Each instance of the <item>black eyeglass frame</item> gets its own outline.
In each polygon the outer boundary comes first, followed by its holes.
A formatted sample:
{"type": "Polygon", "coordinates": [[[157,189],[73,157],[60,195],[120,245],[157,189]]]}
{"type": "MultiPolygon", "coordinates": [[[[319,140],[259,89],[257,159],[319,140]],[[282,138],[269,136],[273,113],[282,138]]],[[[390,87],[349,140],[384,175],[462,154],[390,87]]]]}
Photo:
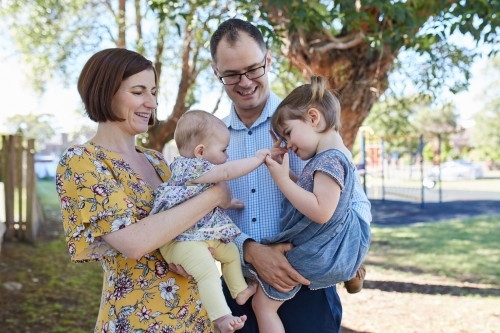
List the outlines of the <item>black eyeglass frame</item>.
{"type": "Polygon", "coordinates": [[[224,85],[235,85],[241,82],[241,78],[243,74],[244,75],[250,80],[254,80],[259,78],[265,75],[266,71],[267,61],[267,51],[264,58],[264,65],[252,69],[246,72],[242,73],[226,75],[227,76],[221,76],[219,75],[217,76],[220,82],[224,85]],[[248,73],[256,70],[261,68],[265,69],[264,70],[263,74],[257,77],[252,78],[248,77],[248,73]],[[239,75],[239,79],[237,82],[228,84],[224,83],[223,79],[229,77],[234,77],[236,76],[239,75]]]}

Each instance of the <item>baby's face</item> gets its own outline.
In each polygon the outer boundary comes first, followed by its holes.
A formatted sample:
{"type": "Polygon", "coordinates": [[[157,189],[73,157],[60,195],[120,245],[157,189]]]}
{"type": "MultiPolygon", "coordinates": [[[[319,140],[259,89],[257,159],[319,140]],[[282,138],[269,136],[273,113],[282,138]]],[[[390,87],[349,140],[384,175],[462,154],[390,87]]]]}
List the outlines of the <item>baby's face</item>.
{"type": "Polygon", "coordinates": [[[214,136],[211,137],[209,141],[205,146],[203,157],[204,158],[211,163],[216,165],[225,163],[228,158],[227,149],[229,144],[230,136],[229,130],[226,128],[221,129],[223,130],[217,132],[214,136]]]}

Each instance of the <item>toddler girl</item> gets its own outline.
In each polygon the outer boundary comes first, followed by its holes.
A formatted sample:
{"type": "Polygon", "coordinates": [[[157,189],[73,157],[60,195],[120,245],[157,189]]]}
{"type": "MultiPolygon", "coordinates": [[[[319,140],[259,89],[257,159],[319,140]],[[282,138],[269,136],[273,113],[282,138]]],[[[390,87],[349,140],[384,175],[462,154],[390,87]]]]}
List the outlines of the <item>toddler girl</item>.
{"type": "MultiPolygon", "coordinates": [[[[294,89],[281,103],[270,120],[274,131],[281,139],[276,139],[270,156],[266,158],[266,163],[273,179],[284,195],[280,225],[281,233],[275,237],[263,240],[263,244],[280,243],[291,243],[295,246],[285,254],[288,260],[298,272],[310,281],[309,289],[325,288],[350,279],[361,282],[355,292],[360,290],[364,276],[364,267],[360,265],[368,250],[370,239],[370,231],[368,223],[361,222],[351,207],[351,200],[358,176],[349,151],[344,145],[339,133],[340,123],[340,104],[336,97],[326,89],[326,79],[313,75],[310,83],[294,89]],[[289,171],[287,150],[291,150],[303,160],[309,160],[299,178],[289,171]],[[281,147],[281,142],[286,142],[286,147],[281,147]]],[[[253,271],[260,286],[253,298],[252,305],[257,318],[260,333],[276,333],[285,332],[277,311],[283,302],[294,297],[302,285],[295,286],[290,292],[279,292],[264,281],[253,271]]]]}
{"type": "MultiPolygon", "coordinates": [[[[232,332],[243,327],[246,316],[234,317],[226,303],[222,290],[220,276],[209,248],[214,249],[214,258],[221,262],[222,273],[233,298],[240,304],[244,304],[256,289],[256,285],[247,285],[242,275],[240,257],[237,247],[231,241],[241,232],[221,208],[215,208],[214,211],[204,217],[192,227],[159,249],[167,262],[181,265],[197,282],[202,303],[205,307],[211,320],[215,321],[222,333],[232,332]]],[[[181,156],[175,158],[170,167],[172,174],[169,181],[159,186],[156,192],[155,201],[151,213],[156,213],[170,208],[202,192],[217,182],[231,180],[245,175],[259,167],[270,153],[267,149],[257,151],[254,157],[226,162],[228,156],[226,152],[230,137],[230,132],[221,120],[209,113],[195,110],[186,112],[179,120],[174,134],[174,138],[181,156]]],[[[232,208],[242,208],[242,202],[233,199],[232,208]]]]}

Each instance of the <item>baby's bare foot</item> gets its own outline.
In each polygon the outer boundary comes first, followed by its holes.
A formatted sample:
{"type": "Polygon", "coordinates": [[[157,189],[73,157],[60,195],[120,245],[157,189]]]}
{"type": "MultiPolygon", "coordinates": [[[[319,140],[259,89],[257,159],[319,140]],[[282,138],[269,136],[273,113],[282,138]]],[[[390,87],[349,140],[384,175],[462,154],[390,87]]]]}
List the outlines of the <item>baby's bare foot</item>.
{"type": "Polygon", "coordinates": [[[247,316],[245,315],[238,317],[232,316],[232,314],[228,314],[215,320],[215,323],[219,329],[221,333],[232,333],[236,330],[243,328],[244,324],[245,320],[246,322],[247,316]]]}
{"type": "Polygon", "coordinates": [[[257,283],[255,282],[253,282],[248,284],[248,287],[237,295],[235,301],[236,299],[237,304],[242,305],[244,305],[250,297],[254,295],[257,289],[257,283]]]}

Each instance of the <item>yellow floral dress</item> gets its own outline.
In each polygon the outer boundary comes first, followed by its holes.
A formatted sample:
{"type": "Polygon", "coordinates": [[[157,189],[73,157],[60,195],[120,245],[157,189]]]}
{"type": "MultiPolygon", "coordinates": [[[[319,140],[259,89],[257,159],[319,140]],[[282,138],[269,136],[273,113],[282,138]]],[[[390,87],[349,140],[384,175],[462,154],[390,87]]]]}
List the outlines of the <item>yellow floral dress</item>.
{"type": "MultiPolygon", "coordinates": [[[[154,202],[153,190],[119,155],[93,143],[72,146],[65,151],[57,168],[56,185],[60,199],[65,235],[72,261],[77,262],[100,261],[104,271],[104,276],[101,303],[98,318],[94,332],[101,333],[107,332],[122,333],[156,332],[160,333],[181,332],[214,332],[214,328],[201,304],[196,284],[168,270],[168,266],[157,249],[138,260],[127,258],[102,240],[101,236],[128,226],[147,216],[154,202]]],[[[162,155],[155,151],[137,147],[148,159],[164,183],[171,175],[162,155]]]]}

